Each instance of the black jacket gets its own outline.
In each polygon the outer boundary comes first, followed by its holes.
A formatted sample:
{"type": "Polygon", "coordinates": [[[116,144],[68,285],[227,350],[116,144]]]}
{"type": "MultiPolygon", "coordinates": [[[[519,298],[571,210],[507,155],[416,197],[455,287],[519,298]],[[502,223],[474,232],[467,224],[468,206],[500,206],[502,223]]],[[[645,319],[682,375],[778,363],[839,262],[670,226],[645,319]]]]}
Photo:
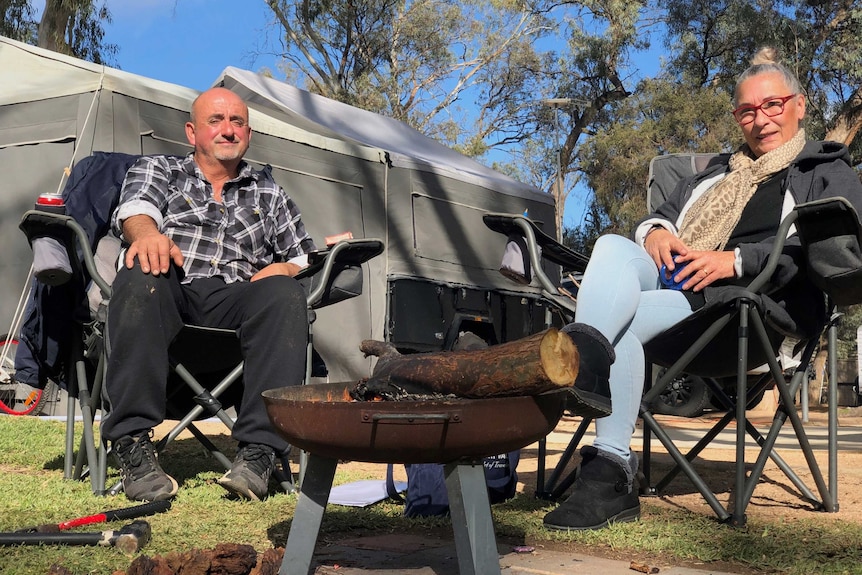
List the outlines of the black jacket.
{"type": "MultiPolygon", "coordinates": [[[[858,213],[862,213],[862,184],[856,171],[852,168],[849,152],[845,145],[834,142],[809,141],[789,167],[785,183],[785,214],[795,205],[827,197],[842,196],[849,200],[858,213]]],[[[813,313],[824,306],[814,305],[814,298],[822,299],[822,295],[805,276],[805,267],[799,239],[795,234],[787,239],[778,267],[765,291],[798,322],[797,330],[807,334],[823,318],[821,313],[813,313]]],[[[728,165],[721,162],[692,177],[681,180],[665,202],[653,213],[643,219],[639,225],[658,224],[677,232],[678,219],[696,187],[705,180],[727,171],[728,165]]],[[[775,239],[774,235],[759,242],[738,245],[742,262],[742,279],[750,281],[764,269],[775,239]]],[[[713,285],[703,291],[706,302],[722,297],[723,285],[713,285]]]]}

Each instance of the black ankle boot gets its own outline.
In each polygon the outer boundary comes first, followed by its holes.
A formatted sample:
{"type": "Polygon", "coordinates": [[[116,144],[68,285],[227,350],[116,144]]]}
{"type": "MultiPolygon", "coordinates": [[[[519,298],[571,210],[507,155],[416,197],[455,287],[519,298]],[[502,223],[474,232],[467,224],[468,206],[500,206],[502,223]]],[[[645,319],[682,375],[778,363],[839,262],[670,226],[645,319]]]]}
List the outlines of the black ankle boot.
{"type": "Polygon", "coordinates": [[[630,469],[631,464],[614,454],[598,450],[592,446],[584,446],[581,450],[582,460],[577,471],[578,475],[571,496],[556,509],[546,515],[543,522],[545,527],[562,530],[593,530],[602,528],[614,522],[626,522],[636,520],[640,515],[640,507],[637,491],[634,485],[635,469],[630,469]]]}
{"type": "Polygon", "coordinates": [[[609,385],[609,376],[610,368],[615,359],[615,352],[609,341],[597,330],[591,326],[579,323],[571,323],[562,328],[563,332],[567,333],[576,345],[580,357],[578,374],[571,390],[571,397],[567,400],[566,408],[575,414],[587,417],[598,418],[610,415],[612,411],[611,395],[609,385]]]}

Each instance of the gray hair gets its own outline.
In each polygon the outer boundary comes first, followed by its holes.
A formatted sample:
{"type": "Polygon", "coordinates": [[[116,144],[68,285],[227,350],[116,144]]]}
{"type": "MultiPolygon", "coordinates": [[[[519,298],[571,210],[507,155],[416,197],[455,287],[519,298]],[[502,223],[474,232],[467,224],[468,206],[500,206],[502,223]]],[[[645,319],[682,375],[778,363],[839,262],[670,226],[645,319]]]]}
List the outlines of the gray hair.
{"type": "Polygon", "coordinates": [[[738,78],[735,86],[733,98],[733,106],[738,107],[738,93],[739,87],[745,80],[758,75],[769,73],[776,73],[780,74],[791,93],[802,93],[801,84],[795,75],[785,66],[778,61],[778,53],[776,49],[772,47],[764,47],[759,49],[752,59],[751,64],[738,78]]]}

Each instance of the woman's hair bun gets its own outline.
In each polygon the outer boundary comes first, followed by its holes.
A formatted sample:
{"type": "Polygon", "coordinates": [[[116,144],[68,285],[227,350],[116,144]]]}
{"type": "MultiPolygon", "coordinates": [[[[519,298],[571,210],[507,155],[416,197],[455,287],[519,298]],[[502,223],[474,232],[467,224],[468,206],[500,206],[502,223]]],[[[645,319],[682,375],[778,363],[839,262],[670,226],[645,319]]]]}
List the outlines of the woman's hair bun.
{"type": "Polygon", "coordinates": [[[759,49],[754,55],[751,60],[751,64],[752,66],[767,64],[777,64],[779,59],[777,49],[770,46],[766,46],[759,49]]]}

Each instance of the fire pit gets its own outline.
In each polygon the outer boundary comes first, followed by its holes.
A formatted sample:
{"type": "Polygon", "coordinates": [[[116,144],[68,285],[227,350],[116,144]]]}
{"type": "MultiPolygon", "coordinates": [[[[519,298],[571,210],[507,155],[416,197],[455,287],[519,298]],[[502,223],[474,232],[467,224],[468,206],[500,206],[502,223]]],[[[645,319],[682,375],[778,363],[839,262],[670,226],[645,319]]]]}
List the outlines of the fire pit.
{"type": "Polygon", "coordinates": [[[483,399],[436,399],[432,400],[359,402],[351,400],[348,392],[354,383],[335,383],[280,388],[264,392],[263,396],[269,417],[278,431],[293,445],[311,453],[331,458],[380,463],[445,463],[467,458],[477,459],[518,449],[543,437],[553,430],[562,415],[567,391],[559,390],[535,396],[518,396],[483,399]]]}
{"type": "Polygon", "coordinates": [[[538,395],[480,399],[450,399],[386,402],[359,402],[350,400],[348,391],[354,384],[338,383],[281,388],[264,392],[263,396],[269,417],[278,431],[293,445],[310,452],[279,575],[307,575],[339,459],[383,463],[443,462],[460,574],[501,573],[484,474],[483,457],[519,449],[545,436],[553,430],[562,415],[568,391],[559,390],[538,395]]]}

